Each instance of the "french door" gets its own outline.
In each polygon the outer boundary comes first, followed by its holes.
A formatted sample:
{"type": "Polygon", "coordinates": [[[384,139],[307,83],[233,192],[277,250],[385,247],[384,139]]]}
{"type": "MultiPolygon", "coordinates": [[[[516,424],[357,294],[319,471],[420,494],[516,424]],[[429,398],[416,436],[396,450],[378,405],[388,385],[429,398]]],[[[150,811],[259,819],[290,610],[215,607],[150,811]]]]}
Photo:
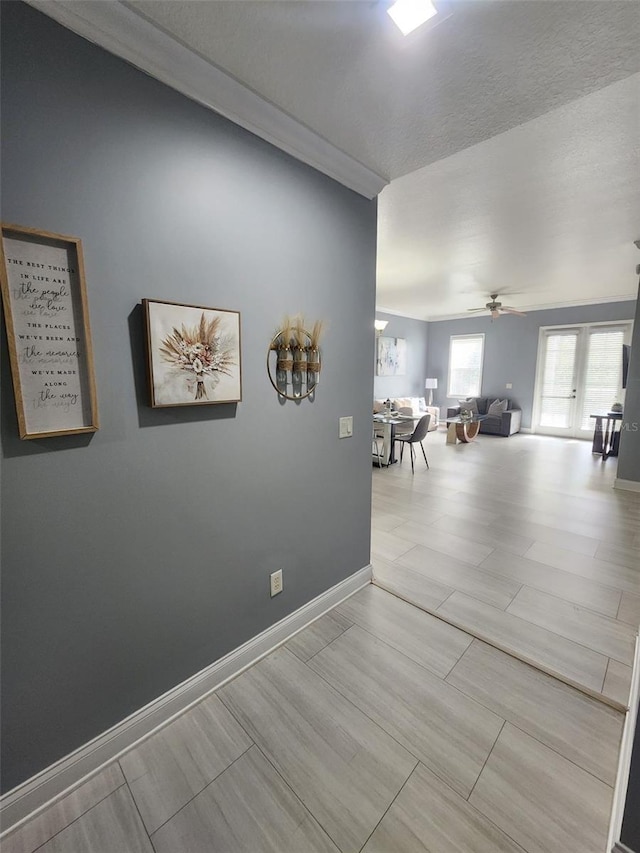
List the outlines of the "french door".
{"type": "Polygon", "coordinates": [[[589,415],[608,412],[614,401],[622,401],[622,344],[631,342],[631,323],[613,323],[609,324],[587,324],[578,326],[542,328],[540,337],[533,426],[536,432],[569,437],[588,438],[593,435],[594,421],[589,415]]]}

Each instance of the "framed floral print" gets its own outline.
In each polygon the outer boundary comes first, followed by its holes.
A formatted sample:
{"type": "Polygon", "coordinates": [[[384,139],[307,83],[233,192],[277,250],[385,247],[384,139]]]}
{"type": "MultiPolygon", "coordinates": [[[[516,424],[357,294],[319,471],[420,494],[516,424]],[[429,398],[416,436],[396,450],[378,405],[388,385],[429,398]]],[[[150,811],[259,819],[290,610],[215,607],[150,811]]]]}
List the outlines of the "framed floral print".
{"type": "Polygon", "coordinates": [[[216,404],[241,401],[241,358],[240,313],[236,311],[145,299],[143,303],[145,323],[150,401],[152,407],[161,407],[216,404]]]}

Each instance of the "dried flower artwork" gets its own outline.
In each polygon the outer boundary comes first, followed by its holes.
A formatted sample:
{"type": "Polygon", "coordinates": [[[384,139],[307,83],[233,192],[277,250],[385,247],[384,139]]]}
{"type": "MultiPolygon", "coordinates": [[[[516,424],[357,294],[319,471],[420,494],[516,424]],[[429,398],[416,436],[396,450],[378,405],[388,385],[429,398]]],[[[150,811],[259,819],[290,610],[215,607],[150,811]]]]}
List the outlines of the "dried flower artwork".
{"type": "Polygon", "coordinates": [[[207,321],[203,312],[198,326],[189,328],[182,325],[181,330],[174,328],[172,334],[164,339],[160,348],[161,357],[176,369],[184,372],[186,382],[191,392],[195,381],[195,400],[208,398],[208,394],[205,379],[209,379],[212,386],[217,385],[222,374],[231,375],[231,369],[234,365],[234,356],[233,341],[231,337],[220,335],[220,316],[207,321]]]}
{"type": "Polygon", "coordinates": [[[241,400],[240,377],[240,332],[238,312],[204,308],[144,300],[146,320],[152,406],[162,406],[233,402],[241,400]]]}

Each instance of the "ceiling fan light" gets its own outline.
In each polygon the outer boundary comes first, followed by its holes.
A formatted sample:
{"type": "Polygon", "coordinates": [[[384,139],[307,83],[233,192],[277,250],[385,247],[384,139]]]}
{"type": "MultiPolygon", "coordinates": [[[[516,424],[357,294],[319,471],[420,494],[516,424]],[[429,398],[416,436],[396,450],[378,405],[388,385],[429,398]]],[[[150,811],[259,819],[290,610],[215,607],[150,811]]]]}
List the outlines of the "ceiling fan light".
{"type": "Polygon", "coordinates": [[[438,10],[434,6],[431,0],[397,0],[386,12],[392,19],[403,35],[407,35],[431,18],[438,14],[438,10]]]}

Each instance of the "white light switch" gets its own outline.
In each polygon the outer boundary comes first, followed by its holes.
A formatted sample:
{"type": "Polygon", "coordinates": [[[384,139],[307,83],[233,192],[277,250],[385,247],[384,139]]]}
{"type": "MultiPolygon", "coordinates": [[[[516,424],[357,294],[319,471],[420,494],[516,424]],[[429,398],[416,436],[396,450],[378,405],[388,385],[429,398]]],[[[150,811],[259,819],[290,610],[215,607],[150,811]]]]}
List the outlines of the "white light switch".
{"type": "Polygon", "coordinates": [[[512,389],[512,383],[506,383],[506,389],[512,389]]]}
{"type": "Polygon", "coordinates": [[[353,434],[353,419],[352,415],[347,417],[341,417],[339,420],[339,437],[342,438],[351,437],[353,434]]]}

